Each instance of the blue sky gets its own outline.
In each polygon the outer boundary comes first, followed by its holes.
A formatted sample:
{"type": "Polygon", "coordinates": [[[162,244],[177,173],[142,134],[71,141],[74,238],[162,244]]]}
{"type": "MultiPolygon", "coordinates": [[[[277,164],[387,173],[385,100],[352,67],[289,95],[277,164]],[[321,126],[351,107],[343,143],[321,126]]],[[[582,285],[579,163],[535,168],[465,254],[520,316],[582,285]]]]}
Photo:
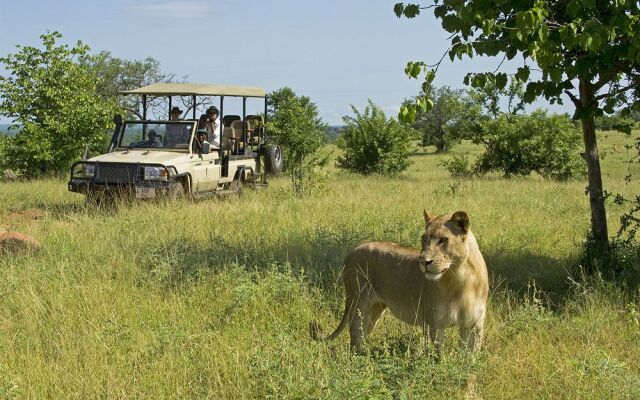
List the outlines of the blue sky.
{"type": "MultiPolygon", "coordinates": [[[[415,20],[398,19],[392,11],[395,0],[298,1],[294,0],[238,1],[160,0],[66,1],[0,0],[0,56],[14,52],[16,44],[39,45],[39,35],[49,30],[62,32],[64,42],[73,43],[80,39],[91,47],[92,53],[107,50],[117,57],[129,59],[158,58],[164,72],[186,77],[188,81],[260,86],[269,91],[288,85],[298,93],[309,96],[317,105],[324,120],[331,124],[340,124],[342,116],[350,113],[350,103],[361,109],[370,98],[390,115],[395,115],[403,99],[416,95],[420,83],[404,76],[404,65],[411,60],[437,61],[447,49],[446,34],[429,12],[415,20]]],[[[436,86],[448,85],[460,89],[465,72],[495,69],[499,61],[474,59],[451,64],[447,57],[435,81],[436,86]]]]}

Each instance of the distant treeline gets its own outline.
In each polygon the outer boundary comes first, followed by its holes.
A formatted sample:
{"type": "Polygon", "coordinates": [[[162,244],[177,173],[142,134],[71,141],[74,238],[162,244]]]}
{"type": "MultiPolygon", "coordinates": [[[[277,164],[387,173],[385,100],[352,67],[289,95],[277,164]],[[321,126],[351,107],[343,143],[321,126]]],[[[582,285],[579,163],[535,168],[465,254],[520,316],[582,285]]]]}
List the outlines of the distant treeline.
{"type": "Polygon", "coordinates": [[[341,130],[345,127],[343,126],[327,126],[326,129],[326,134],[329,143],[333,143],[337,140],[341,133],[341,130]]]}

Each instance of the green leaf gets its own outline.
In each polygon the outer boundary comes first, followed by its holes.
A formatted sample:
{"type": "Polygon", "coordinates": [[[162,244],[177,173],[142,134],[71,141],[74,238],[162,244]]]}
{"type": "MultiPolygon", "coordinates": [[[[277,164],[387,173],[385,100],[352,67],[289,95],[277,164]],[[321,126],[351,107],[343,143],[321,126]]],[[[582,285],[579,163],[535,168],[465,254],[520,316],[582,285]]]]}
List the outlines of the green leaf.
{"type": "Polygon", "coordinates": [[[420,10],[419,5],[415,4],[409,4],[404,7],[404,9],[403,14],[408,18],[413,18],[419,15],[420,14],[420,10]]]}
{"type": "Polygon", "coordinates": [[[399,19],[402,15],[404,10],[404,4],[402,3],[396,3],[394,6],[394,12],[399,19]]]}
{"type": "Polygon", "coordinates": [[[500,73],[495,76],[496,83],[496,87],[500,90],[504,89],[506,86],[508,80],[507,75],[503,73],[500,73]]]}
{"type": "Polygon", "coordinates": [[[517,73],[515,75],[516,79],[517,79],[522,82],[526,82],[528,79],[530,74],[530,70],[528,66],[523,66],[525,67],[520,67],[517,69],[517,73]]]}

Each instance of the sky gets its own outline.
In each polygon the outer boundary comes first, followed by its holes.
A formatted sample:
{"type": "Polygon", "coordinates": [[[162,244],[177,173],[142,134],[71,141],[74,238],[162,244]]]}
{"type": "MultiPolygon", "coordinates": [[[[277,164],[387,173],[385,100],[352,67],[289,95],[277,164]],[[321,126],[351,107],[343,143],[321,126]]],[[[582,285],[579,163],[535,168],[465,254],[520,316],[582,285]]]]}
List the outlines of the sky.
{"type": "MultiPolygon", "coordinates": [[[[448,49],[447,35],[429,11],[414,20],[398,19],[393,12],[394,0],[335,0],[315,1],[293,0],[208,0],[156,0],[66,1],[0,0],[0,57],[15,52],[15,45],[40,45],[39,36],[48,31],[58,31],[63,35],[62,42],[72,44],[79,40],[89,45],[93,54],[105,50],[116,57],[133,60],[152,57],[160,61],[162,71],[184,77],[188,82],[259,86],[271,91],[287,86],[315,102],[324,121],[332,125],[341,124],[342,116],[351,114],[350,104],[362,110],[369,98],[391,116],[396,115],[403,100],[416,95],[420,87],[420,81],[408,79],[404,73],[406,62],[421,60],[434,64],[448,49]]],[[[476,58],[453,63],[446,56],[434,83],[438,86],[464,87],[462,80],[467,72],[493,71],[501,60],[476,58]]],[[[514,65],[504,64],[502,69],[508,72],[514,65]]],[[[0,75],[7,73],[0,64],[0,75]]],[[[537,106],[548,107],[545,102],[537,106]]]]}

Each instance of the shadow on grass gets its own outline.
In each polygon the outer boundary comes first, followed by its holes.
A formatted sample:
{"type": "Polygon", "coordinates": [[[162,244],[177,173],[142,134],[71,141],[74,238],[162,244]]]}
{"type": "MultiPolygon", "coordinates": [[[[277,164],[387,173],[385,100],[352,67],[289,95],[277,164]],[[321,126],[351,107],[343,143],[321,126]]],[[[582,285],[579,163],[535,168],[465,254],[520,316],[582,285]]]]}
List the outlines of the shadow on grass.
{"type": "Polygon", "coordinates": [[[337,282],[341,286],[339,279],[343,258],[348,250],[364,240],[366,236],[357,230],[336,232],[317,228],[307,232],[299,232],[289,236],[285,239],[272,242],[267,238],[246,238],[244,242],[231,241],[222,237],[212,236],[204,243],[182,240],[167,242],[162,247],[142,256],[142,266],[148,275],[171,285],[196,278],[199,274],[224,271],[230,266],[240,266],[250,271],[258,271],[270,268],[286,270],[297,275],[303,275],[313,284],[325,289],[335,289],[337,282]]]}
{"type": "MultiPolygon", "coordinates": [[[[224,271],[231,265],[239,266],[251,271],[258,271],[269,268],[281,268],[298,275],[303,275],[314,285],[334,293],[337,287],[343,286],[340,277],[343,257],[351,248],[364,241],[370,239],[370,234],[356,227],[339,231],[332,231],[320,228],[313,228],[307,231],[293,233],[284,239],[254,238],[247,237],[245,241],[229,240],[222,237],[212,236],[204,243],[183,240],[171,241],[142,255],[141,265],[146,273],[168,283],[174,284],[196,278],[198,274],[224,271]]],[[[489,270],[493,290],[506,289],[525,294],[531,281],[554,301],[567,294],[570,287],[568,276],[575,276],[578,260],[570,259],[556,259],[527,252],[517,253],[495,252],[488,251],[484,254],[489,270]]]]}

